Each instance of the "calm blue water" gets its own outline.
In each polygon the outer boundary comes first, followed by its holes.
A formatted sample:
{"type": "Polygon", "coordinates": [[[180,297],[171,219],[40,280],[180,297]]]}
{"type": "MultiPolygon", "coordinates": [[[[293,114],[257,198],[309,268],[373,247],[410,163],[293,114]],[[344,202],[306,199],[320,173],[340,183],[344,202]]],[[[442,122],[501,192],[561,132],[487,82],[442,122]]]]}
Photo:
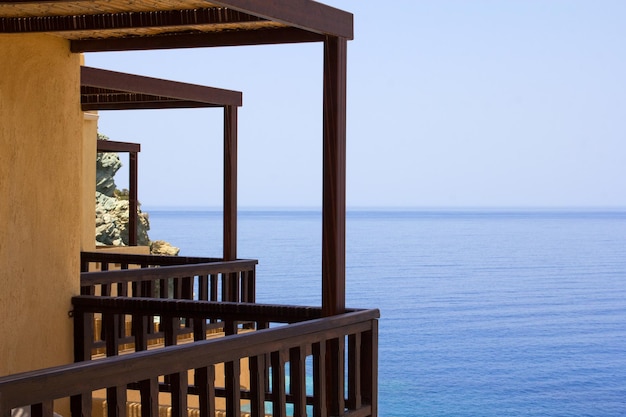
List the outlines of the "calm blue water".
{"type": "MultiPolygon", "coordinates": [[[[380,309],[380,413],[381,417],[454,416],[626,416],[626,212],[509,212],[451,211],[443,212],[353,211],[347,215],[347,294],[349,307],[375,307],[380,309]]],[[[239,257],[258,259],[258,302],[317,305],[321,304],[321,214],[315,211],[242,211],[239,220],[239,257]]],[[[221,256],[221,213],[213,212],[150,211],[150,215],[152,239],[165,239],[182,248],[181,255],[221,256]]]]}

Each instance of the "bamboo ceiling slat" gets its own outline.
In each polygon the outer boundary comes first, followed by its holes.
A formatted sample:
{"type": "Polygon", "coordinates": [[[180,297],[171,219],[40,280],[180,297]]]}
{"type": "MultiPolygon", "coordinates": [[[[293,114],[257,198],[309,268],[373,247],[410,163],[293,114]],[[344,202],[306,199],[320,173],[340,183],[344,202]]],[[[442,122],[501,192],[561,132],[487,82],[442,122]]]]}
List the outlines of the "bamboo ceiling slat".
{"type": "Polygon", "coordinates": [[[0,18],[0,31],[7,33],[32,32],[66,32],[62,35],[68,39],[115,37],[130,35],[143,36],[173,32],[174,33],[191,31],[206,32],[217,32],[225,30],[236,30],[240,29],[251,30],[285,26],[280,24],[228,9],[185,9],[186,10],[90,15],[19,18],[0,18]]]}
{"type": "Polygon", "coordinates": [[[168,34],[195,33],[205,32],[206,33],[212,33],[230,30],[244,29],[249,30],[271,28],[284,26],[271,22],[266,22],[262,23],[228,24],[215,25],[175,26],[168,27],[116,29],[93,31],[73,31],[63,34],[63,37],[70,40],[77,40],[87,38],[93,39],[104,38],[121,38],[129,36],[146,36],[168,34]]]}
{"type": "Polygon", "coordinates": [[[202,0],[72,0],[34,1],[0,1],[0,16],[5,17],[69,16],[130,12],[143,12],[216,7],[212,3],[202,0]]]}

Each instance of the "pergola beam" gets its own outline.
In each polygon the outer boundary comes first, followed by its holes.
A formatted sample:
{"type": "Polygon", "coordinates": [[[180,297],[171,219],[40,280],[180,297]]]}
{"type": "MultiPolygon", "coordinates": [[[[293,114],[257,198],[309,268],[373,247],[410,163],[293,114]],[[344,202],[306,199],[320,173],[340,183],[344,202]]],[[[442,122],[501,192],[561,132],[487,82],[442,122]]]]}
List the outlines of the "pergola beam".
{"type": "Polygon", "coordinates": [[[71,51],[76,53],[89,52],[120,51],[188,48],[209,47],[244,46],[316,42],[324,41],[324,37],[318,34],[301,30],[301,29],[285,27],[244,31],[201,32],[193,33],[184,32],[147,36],[114,37],[98,39],[71,40],[71,51]]]}
{"type": "Polygon", "coordinates": [[[88,67],[81,67],[81,87],[91,87],[125,93],[133,93],[143,95],[148,95],[183,101],[192,101],[204,106],[198,107],[233,106],[242,106],[242,93],[235,91],[191,84],[135,75],[88,67]]]}
{"type": "Polygon", "coordinates": [[[353,39],[353,15],[349,13],[318,2],[307,0],[233,0],[219,1],[211,0],[211,3],[257,16],[272,21],[283,23],[289,26],[295,27],[318,34],[344,38],[349,40],[353,39]]]}

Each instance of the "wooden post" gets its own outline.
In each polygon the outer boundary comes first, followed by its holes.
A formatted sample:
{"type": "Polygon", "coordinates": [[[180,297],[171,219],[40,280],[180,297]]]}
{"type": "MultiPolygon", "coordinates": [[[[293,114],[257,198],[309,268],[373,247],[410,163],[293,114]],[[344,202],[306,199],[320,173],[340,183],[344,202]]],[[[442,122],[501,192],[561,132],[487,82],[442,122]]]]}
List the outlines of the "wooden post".
{"type": "Polygon", "coordinates": [[[324,43],[323,140],[323,193],[322,216],[323,229],[322,236],[322,308],[325,317],[345,312],[345,260],[346,170],[346,89],[347,67],[347,40],[342,38],[327,37],[324,43]]]}
{"type": "Polygon", "coordinates": [[[129,211],[129,246],[136,246],[138,243],[138,169],[138,153],[130,151],[129,156],[129,211]]]}
{"type": "MultiPolygon", "coordinates": [[[[327,36],[324,43],[323,142],[323,174],[322,237],[322,310],[324,317],[345,313],[345,269],[346,195],[346,115],[347,39],[327,36]]],[[[334,339],[327,342],[327,354],[325,359],[326,375],[326,408],[330,416],[342,415],[344,411],[344,343],[343,339],[334,339]]]]}
{"type": "MultiPolygon", "coordinates": [[[[223,255],[224,261],[229,261],[237,259],[237,106],[224,106],[224,193],[223,242],[223,255]]],[[[237,289],[236,274],[228,274],[224,293],[225,299],[222,301],[237,301],[237,289]]]]}

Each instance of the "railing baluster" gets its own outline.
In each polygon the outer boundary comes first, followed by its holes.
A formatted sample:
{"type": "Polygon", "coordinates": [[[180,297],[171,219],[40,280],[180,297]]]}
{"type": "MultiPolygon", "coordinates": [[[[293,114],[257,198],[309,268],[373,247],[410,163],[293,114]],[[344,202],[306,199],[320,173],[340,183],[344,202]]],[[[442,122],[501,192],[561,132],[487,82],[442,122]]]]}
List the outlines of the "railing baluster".
{"type": "Polygon", "coordinates": [[[173,278],[173,298],[176,299],[181,299],[182,297],[182,282],[181,278],[173,278]]]}
{"type": "Polygon", "coordinates": [[[74,323],[74,361],[78,362],[86,360],[91,360],[91,351],[94,339],[94,314],[85,312],[76,308],[73,313],[74,323]]]}
{"type": "Polygon", "coordinates": [[[118,339],[119,331],[119,314],[107,313],[102,313],[102,323],[104,338],[106,345],[106,356],[117,356],[119,349],[119,337],[118,339]]]}
{"type": "Polygon", "coordinates": [[[188,383],[188,375],[186,370],[184,371],[175,373],[170,375],[171,392],[172,410],[171,417],[187,417],[187,405],[188,383]]]}
{"type": "MultiPolygon", "coordinates": [[[[103,296],[110,296],[110,286],[107,284],[102,284],[100,287],[100,295],[103,296]]],[[[101,271],[105,272],[109,270],[109,263],[107,262],[101,262],[101,271]]]]}
{"type": "Polygon", "coordinates": [[[126,410],[127,392],[126,387],[125,385],[119,386],[107,388],[107,417],[126,417],[126,410]]]}
{"type": "Polygon", "coordinates": [[[140,313],[134,313],[132,316],[132,328],[135,344],[135,351],[142,351],[147,350],[148,342],[148,321],[152,318],[149,316],[145,316],[140,313]]]}
{"type": "Polygon", "coordinates": [[[87,393],[85,394],[71,396],[70,401],[70,411],[72,417],[79,417],[90,416],[92,412],[92,393],[87,393]]]}
{"type": "MultiPolygon", "coordinates": [[[[122,282],[117,284],[117,295],[120,296],[127,296],[128,294],[128,283],[124,282],[122,282]]],[[[121,263],[120,270],[125,270],[129,269],[129,264],[127,263],[121,263]]]]}
{"type": "Polygon", "coordinates": [[[256,303],[256,271],[253,269],[249,271],[246,274],[248,278],[248,302],[251,303],[256,303]]]}
{"type": "Polygon", "coordinates": [[[303,347],[297,347],[290,349],[289,361],[290,375],[290,384],[289,391],[294,399],[294,410],[293,417],[306,417],[306,356],[303,347]]]}
{"type": "Polygon", "coordinates": [[[339,339],[337,338],[332,339],[327,342],[327,364],[328,368],[326,373],[328,391],[327,404],[329,413],[334,416],[343,414],[345,406],[345,398],[344,389],[345,385],[344,378],[344,359],[345,343],[343,337],[339,339]]]}
{"type": "Polygon", "coordinates": [[[200,417],[215,417],[215,387],[214,383],[215,379],[215,370],[213,365],[195,369],[194,379],[194,383],[198,391],[198,397],[200,417]]]}
{"type": "Polygon", "coordinates": [[[249,302],[248,299],[249,299],[248,294],[248,287],[247,276],[246,271],[242,271],[236,274],[239,282],[240,292],[238,299],[239,297],[239,302],[249,302]]]}
{"type": "Polygon", "coordinates": [[[141,417],[154,417],[159,415],[159,387],[157,378],[151,378],[147,380],[140,381],[141,409],[141,417]]]}
{"type": "Polygon", "coordinates": [[[42,403],[34,404],[31,407],[31,417],[53,417],[54,411],[53,401],[49,400],[42,403]]]}
{"type": "Polygon", "coordinates": [[[271,353],[271,362],[272,384],[273,411],[272,416],[275,417],[286,417],[286,398],[285,385],[286,381],[285,374],[285,354],[281,351],[276,351],[271,353]]]}
{"type": "Polygon", "coordinates": [[[169,285],[170,279],[164,278],[166,279],[161,279],[157,282],[159,282],[159,298],[164,298],[162,299],[168,298],[169,292],[169,285]]]}
{"type": "Polygon", "coordinates": [[[328,417],[326,385],[326,343],[326,342],[313,343],[313,368],[314,392],[313,417],[328,417]]]}
{"type": "Polygon", "coordinates": [[[355,410],[361,407],[362,403],[361,390],[362,377],[361,372],[362,367],[361,350],[361,333],[357,333],[348,336],[348,397],[346,406],[350,410],[355,410]]]}
{"type": "Polygon", "coordinates": [[[201,300],[205,300],[205,301],[209,299],[209,287],[208,282],[209,276],[207,275],[200,275],[198,278],[198,299],[201,300]]]}
{"type": "Polygon", "coordinates": [[[373,416],[378,416],[378,320],[371,320],[372,331],[364,332],[362,336],[361,373],[361,384],[363,401],[371,406],[371,412],[373,416]]]}
{"type": "Polygon", "coordinates": [[[241,416],[240,368],[240,359],[227,362],[224,364],[226,399],[226,414],[229,416],[241,416]]]}
{"type": "MultiPolygon", "coordinates": [[[[226,411],[228,416],[241,416],[240,367],[240,359],[224,363],[224,376],[226,395],[226,411]]],[[[229,320],[224,322],[224,332],[226,336],[237,334],[237,323],[231,320],[229,320]]]]}
{"type": "Polygon", "coordinates": [[[164,342],[165,346],[171,346],[177,344],[177,338],[178,330],[180,326],[180,318],[168,315],[166,316],[161,316],[161,324],[163,328],[164,336],[164,342]]]}
{"type": "Polygon", "coordinates": [[[189,277],[181,277],[180,280],[180,290],[179,299],[192,299],[192,289],[191,278],[189,277]]]}
{"type": "Polygon", "coordinates": [[[266,381],[266,373],[265,354],[249,357],[250,378],[251,408],[251,413],[252,417],[263,417],[265,414],[265,403],[266,381]]]}
{"type": "Polygon", "coordinates": [[[218,301],[218,279],[219,275],[217,274],[211,274],[210,277],[210,300],[213,301],[218,301]]]}

